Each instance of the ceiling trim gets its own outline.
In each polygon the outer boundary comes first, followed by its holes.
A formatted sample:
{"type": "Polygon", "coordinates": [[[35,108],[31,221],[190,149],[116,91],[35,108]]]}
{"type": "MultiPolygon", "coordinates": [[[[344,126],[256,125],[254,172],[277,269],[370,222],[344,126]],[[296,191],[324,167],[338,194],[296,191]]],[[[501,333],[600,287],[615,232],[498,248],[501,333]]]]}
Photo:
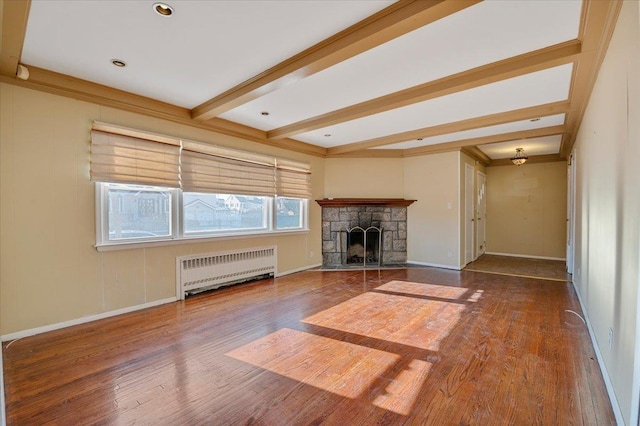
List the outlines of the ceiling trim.
{"type": "Polygon", "coordinates": [[[617,1],[584,0],[580,28],[580,38],[583,44],[582,54],[578,57],[573,72],[569,98],[572,102],[572,108],[567,114],[566,121],[567,133],[563,136],[560,151],[561,158],[567,158],[572,150],[578,131],[600,68],[606,54],[623,2],[617,1]]]}
{"type": "Polygon", "coordinates": [[[479,2],[481,0],[401,0],[344,30],[299,53],[192,109],[191,114],[195,120],[207,120],[274,91],[286,85],[300,80],[409,32],[462,10],[479,2]]]}
{"type": "Polygon", "coordinates": [[[570,101],[560,101],[536,106],[492,114],[444,124],[389,135],[382,137],[329,148],[327,152],[328,155],[345,153],[347,152],[393,144],[419,138],[425,138],[449,133],[462,131],[485,127],[534,118],[564,113],[568,111],[570,107],[570,101]]]}
{"type": "Polygon", "coordinates": [[[405,156],[404,154],[407,150],[399,149],[390,149],[386,150],[378,149],[362,149],[364,150],[353,151],[342,154],[328,155],[327,154],[326,158],[401,158],[405,156]]]}
{"type": "MultiPolygon", "coordinates": [[[[387,158],[410,157],[462,150],[466,147],[472,147],[476,146],[522,139],[537,138],[562,134],[566,131],[563,125],[499,134],[461,140],[407,149],[365,149],[338,154],[327,154],[326,158],[387,158]]],[[[482,158],[486,157],[483,162],[490,163],[492,160],[483,152],[482,158]]]]}
{"type": "Polygon", "coordinates": [[[192,120],[188,109],[91,82],[66,75],[27,65],[30,75],[27,81],[11,77],[0,75],[0,81],[7,83],[87,102],[163,119],[188,126],[200,128],[222,134],[305,154],[324,157],[327,150],[321,147],[290,139],[278,141],[271,141],[266,138],[266,132],[250,127],[218,118],[204,122],[192,120]]]}
{"type": "Polygon", "coordinates": [[[479,162],[485,166],[491,165],[492,159],[482,151],[476,146],[467,146],[460,149],[460,151],[464,153],[473,159],[479,162]]]}
{"type": "Polygon", "coordinates": [[[506,133],[466,139],[438,144],[405,149],[404,156],[415,156],[429,154],[444,149],[448,149],[452,150],[472,146],[477,146],[523,139],[539,138],[549,136],[564,134],[566,128],[562,125],[521,131],[506,133]]]}
{"type": "Polygon", "coordinates": [[[4,0],[0,2],[0,16],[2,17],[1,28],[0,67],[0,74],[12,77],[15,77],[22,52],[28,19],[29,12],[31,4],[31,0],[16,1],[8,0],[4,0]]]}
{"type": "MultiPolygon", "coordinates": [[[[546,155],[528,156],[526,164],[546,163],[551,162],[567,162],[566,158],[562,158],[560,154],[548,154],[546,155]]],[[[487,165],[488,167],[501,166],[515,166],[508,157],[503,159],[497,159],[493,160],[487,165]]]]}
{"type": "Polygon", "coordinates": [[[345,122],[443,96],[489,84],[530,73],[573,62],[581,52],[581,42],[577,40],[573,40],[481,66],[406,89],[300,121],[267,132],[267,139],[279,139],[345,122]]]}

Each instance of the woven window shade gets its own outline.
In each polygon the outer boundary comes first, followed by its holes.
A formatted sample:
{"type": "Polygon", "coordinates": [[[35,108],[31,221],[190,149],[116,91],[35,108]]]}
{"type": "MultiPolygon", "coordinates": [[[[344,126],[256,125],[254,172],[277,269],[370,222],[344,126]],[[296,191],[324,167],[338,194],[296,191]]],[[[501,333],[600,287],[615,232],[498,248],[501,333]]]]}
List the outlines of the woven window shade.
{"type": "Polygon", "coordinates": [[[181,164],[182,176],[182,189],[187,192],[198,192],[271,196],[275,195],[275,162],[272,157],[187,141],[183,141],[183,147],[181,164]]]}
{"type": "Polygon", "coordinates": [[[136,184],[171,187],[180,187],[179,167],[180,149],[180,142],[173,143],[169,140],[162,142],[99,130],[94,127],[91,133],[91,162],[90,169],[92,181],[136,184]]]}
{"type": "Polygon", "coordinates": [[[299,198],[311,198],[310,173],[310,164],[289,160],[279,159],[269,156],[202,143],[181,140],[167,136],[150,133],[94,121],[91,133],[91,180],[97,181],[172,187],[181,187],[184,191],[194,192],[272,196],[299,198]]]}
{"type": "Polygon", "coordinates": [[[280,197],[303,198],[311,198],[311,185],[310,178],[311,172],[309,164],[290,160],[276,159],[276,166],[277,171],[276,176],[276,194],[280,197]]]}

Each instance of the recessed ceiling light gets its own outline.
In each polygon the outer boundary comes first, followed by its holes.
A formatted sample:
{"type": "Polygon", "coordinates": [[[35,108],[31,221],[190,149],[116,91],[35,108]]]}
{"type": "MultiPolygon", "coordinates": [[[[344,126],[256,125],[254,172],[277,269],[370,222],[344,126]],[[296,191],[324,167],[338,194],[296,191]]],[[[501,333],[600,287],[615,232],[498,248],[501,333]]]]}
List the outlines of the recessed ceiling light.
{"type": "Polygon", "coordinates": [[[264,111],[260,113],[262,114],[260,115],[267,116],[270,114],[270,113],[266,111],[264,111]]]}
{"type": "Polygon", "coordinates": [[[541,119],[539,116],[538,118],[530,119],[531,122],[535,122],[540,120],[541,119]]]}
{"type": "Polygon", "coordinates": [[[111,62],[114,66],[121,67],[126,67],[126,65],[127,65],[125,61],[118,59],[112,59],[111,62]]]}
{"type": "Polygon", "coordinates": [[[324,134],[325,137],[331,137],[331,134],[324,134]]]}
{"type": "Polygon", "coordinates": [[[156,13],[162,16],[168,17],[172,15],[174,12],[173,8],[169,5],[165,3],[158,2],[153,4],[153,8],[156,13]]]}

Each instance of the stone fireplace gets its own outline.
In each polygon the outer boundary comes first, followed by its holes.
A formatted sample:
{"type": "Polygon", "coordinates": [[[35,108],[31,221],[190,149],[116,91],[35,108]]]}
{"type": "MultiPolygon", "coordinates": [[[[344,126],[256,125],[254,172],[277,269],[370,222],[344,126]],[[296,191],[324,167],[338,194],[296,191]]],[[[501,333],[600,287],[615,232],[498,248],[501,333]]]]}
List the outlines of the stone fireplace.
{"type": "Polygon", "coordinates": [[[402,199],[328,198],[316,201],[322,206],[322,243],[323,267],[373,267],[405,264],[407,260],[407,207],[415,201],[402,199]]]}

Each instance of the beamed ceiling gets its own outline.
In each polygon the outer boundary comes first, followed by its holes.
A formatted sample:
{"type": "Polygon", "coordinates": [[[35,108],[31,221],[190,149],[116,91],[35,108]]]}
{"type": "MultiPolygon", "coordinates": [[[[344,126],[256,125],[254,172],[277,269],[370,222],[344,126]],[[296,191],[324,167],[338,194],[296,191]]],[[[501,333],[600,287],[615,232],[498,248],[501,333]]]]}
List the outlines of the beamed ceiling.
{"type": "Polygon", "coordinates": [[[347,0],[343,1],[208,1],[168,0],[174,15],[163,17],[154,11],[154,0],[124,1],[0,0],[2,13],[0,80],[9,83],[136,112],[296,151],[324,157],[402,157],[460,149],[487,165],[503,164],[522,146],[532,161],[553,161],[567,159],[620,10],[621,2],[596,0],[418,1],[347,0]],[[15,78],[20,63],[30,71],[28,80],[15,78]],[[112,65],[112,58],[126,62],[124,69],[112,65]]]}

